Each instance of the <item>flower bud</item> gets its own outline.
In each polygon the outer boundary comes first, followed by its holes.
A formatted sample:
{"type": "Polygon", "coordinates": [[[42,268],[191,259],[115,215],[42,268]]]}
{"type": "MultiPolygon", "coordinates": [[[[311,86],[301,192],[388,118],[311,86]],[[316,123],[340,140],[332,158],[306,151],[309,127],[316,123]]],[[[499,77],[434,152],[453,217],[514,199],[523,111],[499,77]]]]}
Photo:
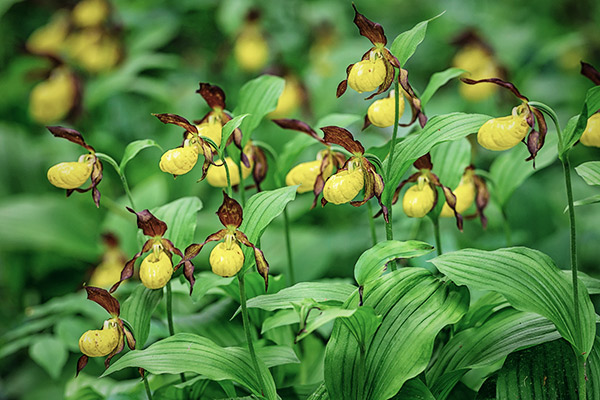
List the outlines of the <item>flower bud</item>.
{"type": "MultiPolygon", "coordinates": [[[[286,177],[286,185],[291,186],[300,185],[297,190],[298,193],[305,193],[313,190],[317,177],[320,173],[322,159],[303,163],[296,166],[290,170],[286,177]]],[[[323,178],[327,179],[331,174],[333,167],[330,162],[327,167],[323,178]]]]}
{"type": "Polygon", "coordinates": [[[383,59],[377,57],[375,58],[361,61],[353,65],[348,76],[348,85],[353,89],[359,93],[366,92],[374,90],[384,82],[386,75],[386,68],[383,59]]]}
{"type": "Polygon", "coordinates": [[[30,115],[35,121],[45,124],[57,122],[65,118],[74,106],[77,95],[77,88],[75,79],[68,68],[64,67],[59,67],[54,70],[48,79],[37,84],[33,89],[30,95],[29,110],[30,115]]]}
{"type": "Polygon", "coordinates": [[[500,151],[509,149],[515,146],[524,139],[530,129],[526,114],[514,115],[504,117],[496,118],[489,120],[481,126],[478,132],[477,139],[480,145],[488,150],[500,151]]]}
{"type": "Polygon", "coordinates": [[[429,213],[433,207],[435,202],[435,194],[434,190],[429,183],[423,183],[419,182],[419,183],[410,187],[406,192],[403,198],[403,209],[405,214],[409,217],[419,218],[423,217],[429,213]]]}
{"type": "Polygon", "coordinates": [[[229,241],[219,243],[212,251],[209,258],[209,262],[211,266],[212,271],[216,274],[223,277],[231,277],[238,273],[244,264],[244,255],[239,245],[230,239],[229,241]]]}
{"type": "Polygon", "coordinates": [[[342,170],[329,178],[325,183],[323,191],[323,197],[329,202],[335,204],[340,204],[347,203],[354,199],[356,196],[364,186],[364,173],[361,167],[353,170],[342,170]]]}
{"type": "Polygon", "coordinates": [[[79,161],[77,162],[63,162],[55,165],[50,168],[47,173],[47,177],[51,184],[62,189],[74,189],[79,187],[84,184],[91,174],[93,169],[93,164],[85,161],[79,161]]]}
{"type": "MultiPolygon", "coordinates": [[[[383,128],[392,126],[394,124],[395,116],[395,98],[393,94],[391,96],[386,98],[377,100],[370,105],[367,112],[369,120],[375,126],[383,128]]],[[[399,103],[399,112],[398,119],[403,115],[405,105],[403,95],[399,103]]]]}
{"type": "Polygon", "coordinates": [[[141,264],[139,275],[143,285],[149,289],[159,289],[164,287],[170,279],[173,273],[173,266],[170,258],[164,251],[160,251],[157,258],[154,252],[145,257],[141,264]]]}
{"type": "Polygon", "coordinates": [[[120,339],[119,328],[115,322],[106,320],[102,330],[88,330],[79,338],[79,347],[82,353],[90,357],[98,357],[107,355],[117,348],[120,339]]]}
{"type": "Polygon", "coordinates": [[[198,159],[198,152],[196,146],[186,146],[169,150],[162,155],[159,166],[162,171],[174,175],[183,175],[190,171],[195,165],[198,159]]]}
{"type": "Polygon", "coordinates": [[[27,50],[33,53],[50,54],[59,54],[63,46],[69,30],[69,22],[68,17],[65,13],[59,12],[54,15],[49,23],[37,29],[31,34],[27,40],[26,45],[27,50]]]}
{"type": "Polygon", "coordinates": [[[593,114],[588,120],[586,127],[580,139],[581,143],[586,146],[600,147],[600,113],[593,114]]]}

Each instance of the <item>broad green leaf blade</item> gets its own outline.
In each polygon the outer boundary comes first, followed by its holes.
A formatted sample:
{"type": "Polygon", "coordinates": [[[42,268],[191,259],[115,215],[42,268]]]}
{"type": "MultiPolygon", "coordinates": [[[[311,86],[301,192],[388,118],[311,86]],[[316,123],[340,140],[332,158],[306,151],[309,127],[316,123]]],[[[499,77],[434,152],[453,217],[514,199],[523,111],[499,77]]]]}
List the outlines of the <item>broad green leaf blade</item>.
{"type": "Polygon", "coordinates": [[[312,310],[309,318],[305,327],[296,337],[296,342],[300,341],[320,327],[338,318],[345,319],[352,316],[357,309],[344,309],[337,307],[327,307],[322,310],[312,310]]]}
{"type": "MultiPolygon", "coordinates": [[[[498,372],[496,384],[496,399],[501,400],[524,399],[579,399],[577,392],[577,369],[576,360],[572,349],[566,341],[560,339],[512,354],[508,357],[502,369],[498,372]]],[[[587,399],[591,400],[600,398],[600,386],[597,363],[591,364],[593,359],[598,360],[596,350],[589,358],[587,376],[587,399]]]]}
{"type": "MultiPolygon", "coordinates": [[[[417,134],[410,136],[395,146],[395,150],[391,173],[386,182],[382,200],[386,203],[390,200],[404,173],[411,167],[412,163],[422,156],[429,152],[432,148],[441,143],[460,139],[470,134],[477,132],[481,125],[491,118],[486,115],[476,114],[452,113],[443,115],[435,116],[428,121],[424,129],[417,134]]],[[[384,162],[384,171],[390,161],[388,157],[384,162]]]]}
{"type": "Polygon", "coordinates": [[[464,330],[452,337],[444,346],[435,362],[427,373],[427,381],[432,389],[432,392],[438,400],[444,400],[466,370],[490,366],[501,360],[513,351],[561,338],[554,325],[554,324],[545,318],[533,313],[528,313],[509,308],[505,308],[496,313],[480,326],[464,330]]]}
{"type": "Polygon", "coordinates": [[[260,386],[257,379],[257,373],[261,374],[266,385],[264,395],[269,399],[277,399],[275,384],[269,371],[263,362],[259,359],[259,370],[255,372],[248,350],[236,347],[221,347],[210,340],[197,335],[185,333],[180,333],[155,343],[144,350],[135,350],[128,353],[111,365],[102,375],[103,377],[129,367],[142,368],[154,374],[177,374],[185,372],[191,372],[199,374],[216,381],[225,380],[232,380],[244,386],[258,396],[260,392],[260,386]]]}
{"type": "Polygon", "coordinates": [[[233,113],[237,116],[244,114],[250,114],[242,122],[240,126],[244,137],[242,145],[245,145],[251,134],[261,121],[263,117],[276,108],[279,97],[283,90],[285,82],[283,78],[270,75],[263,75],[246,83],[240,90],[240,95],[238,104],[233,113]]]}
{"type": "Polygon", "coordinates": [[[377,243],[377,244],[363,253],[358,260],[355,266],[354,271],[355,279],[361,287],[369,282],[378,278],[385,270],[388,262],[397,258],[412,258],[421,256],[427,254],[433,250],[433,246],[424,242],[411,240],[407,241],[390,240],[377,243]]]}
{"type": "Polygon", "coordinates": [[[330,398],[327,391],[325,384],[326,383],[322,383],[308,398],[307,400],[329,400],[330,398]]]}
{"type": "Polygon", "coordinates": [[[123,303],[121,309],[121,316],[131,324],[134,331],[133,333],[136,340],[136,349],[142,349],[148,337],[150,326],[151,316],[162,298],[163,293],[162,289],[153,290],[149,289],[142,285],[139,285],[123,303]]]}
{"type": "Polygon", "coordinates": [[[295,310],[291,309],[283,309],[278,311],[273,315],[265,319],[262,326],[261,333],[262,334],[272,329],[283,326],[295,324],[299,323],[299,315],[295,310]]]}
{"type": "Polygon", "coordinates": [[[452,67],[443,71],[437,72],[432,75],[427,85],[420,98],[422,107],[424,107],[435,93],[440,88],[452,79],[458,77],[467,71],[459,68],[452,67]]]}
{"type": "MultiPolygon", "coordinates": [[[[600,294],[600,279],[592,277],[585,273],[578,271],[578,277],[580,281],[584,284],[587,289],[589,294],[592,295],[600,294]]],[[[571,271],[563,270],[562,272],[571,280],[571,271]]]]}
{"type": "Polygon", "coordinates": [[[217,275],[211,272],[203,271],[196,275],[196,281],[194,286],[194,290],[192,294],[192,300],[196,302],[200,301],[209,290],[216,287],[229,285],[235,278],[233,277],[229,278],[225,278],[217,275]]]}
{"type": "Polygon", "coordinates": [[[259,239],[266,228],[271,222],[275,218],[282,213],[288,203],[296,198],[296,187],[284,187],[275,190],[259,192],[251,197],[248,201],[243,212],[243,221],[239,229],[244,232],[251,242],[254,243],[259,239]]]}
{"type": "Polygon", "coordinates": [[[257,356],[263,361],[268,368],[280,365],[293,364],[301,363],[297,357],[294,351],[291,347],[280,345],[276,346],[268,346],[260,347],[256,349],[257,356]]]}
{"type": "Polygon", "coordinates": [[[559,156],[563,159],[566,154],[580,138],[587,124],[589,117],[600,109],[600,86],[595,86],[588,90],[581,114],[578,115],[575,123],[571,123],[571,120],[563,132],[563,138],[562,142],[563,146],[559,151],[559,156]]]}
{"type": "Polygon", "coordinates": [[[400,391],[397,395],[392,398],[394,400],[438,400],[431,392],[427,386],[418,378],[413,378],[405,383],[400,391]]]}
{"type": "Polygon", "coordinates": [[[575,168],[578,175],[583,178],[588,185],[600,185],[600,161],[590,161],[592,162],[587,162],[580,165],[575,168]]]}
{"type": "Polygon", "coordinates": [[[406,62],[414,53],[419,44],[423,41],[427,30],[428,23],[442,15],[442,13],[432,18],[421,22],[420,22],[411,29],[400,34],[395,38],[390,48],[391,53],[396,56],[402,68],[406,62]]]}
{"type": "Polygon", "coordinates": [[[235,117],[229,121],[223,126],[222,130],[221,151],[224,149],[233,131],[239,127],[245,118],[249,116],[249,114],[242,114],[235,117]]]}
{"type": "Polygon", "coordinates": [[[381,324],[383,318],[381,315],[377,315],[372,307],[363,305],[363,306],[358,307],[352,315],[348,318],[341,319],[342,323],[348,328],[355,338],[360,346],[365,346],[369,342],[376,331],[381,324]]]}
{"type": "Polygon", "coordinates": [[[451,189],[455,189],[458,185],[466,167],[471,164],[471,143],[465,138],[459,140],[450,142],[443,143],[432,149],[431,154],[433,166],[433,171],[438,177],[443,185],[450,187],[451,189]]]}
{"type": "Polygon", "coordinates": [[[184,197],[152,210],[152,213],[167,224],[168,228],[165,234],[165,238],[169,239],[174,243],[176,247],[183,251],[188,245],[192,243],[197,222],[197,213],[202,207],[202,202],[196,197],[184,197]]]}
{"type": "Polygon", "coordinates": [[[519,310],[533,312],[545,317],[554,323],[561,336],[570,342],[579,353],[589,355],[593,343],[595,331],[595,312],[584,284],[579,285],[579,306],[581,318],[581,327],[576,324],[571,281],[555,265],[551,258],[539,251],[521,247],[515,247],[490,251],[467,249],[441,255],[431,261],[440,271],[459,285],[467,285],[470,289],[496,291],[504,296],[512,306],[519,310]]]}
{"type": "Polygon", "coordinates": [[[529,154],[525,146],[519,145],[501,154],[495,159],[490,168],[490,174],[492,183],[491,188],[491,194],[502,208],[505,205],[516,189],[524,183],[528,177],[553,163],[556,159],[557,155],[554,150],[554,146],[557,140],[556,135],[547,135],[545,144],[536,157],[536,168],[534,169],[532,163],[525,161],[529,154]]]}
{"type": "MultiPolygon", "coordinates": [[[[431,358],[435,337],[444,326],[457,322],[468,309],[468,292],[448,282],[442,282],[423,269],[417,268],[405,268],[385,275],[365,286],[363,301],[364,305],[374,308],[375,312],[383,317],[382,323],[366,346],[364,374],[360,372],[360,352],[358,343],[351,332],[342,321],[336,321],[326,350],[325,363],[325,381],[330,397],[336,399],[360,399],[381,400],[388,399],[396,394],[407,380],[416,376],[425,369],[431,358]]],[[[356,293],[344,305],[349,308],[355,307],[359,301],[356,293]]]]}
{"type": "Polygon", "coordinates": [[[29,349],[29,356],[50,375],[55,381],[60,375],[68,357],[68,351],[60,339],[47,335],[43,335],[38,338],[29,349]]]}
{"type": "Polygon", "coordinates": [[[351,284],[335,282],[302,282],[293,286],[280,290],[278,293],[254,297],[248,300],[247,305],[250,308],[260,308],[264,310],[271,311],[279,309],[293,309],[292,302],[300,302],[305,299],[312,299],[318,302],[336,302],[341,303],[345,302],[348,298],[357,288],[351,284]]]}
{"type": "MultiPolygon", "coordinates": [[[[600,201],[600,195],[593,195],[583,199],[575,201],[574,203],[574,207],[587,205],[599,203],[600,201]]],[[[568,206],[567,206],[563,212],[567,212],[568,208],[568,206]]]]}
{"type": "Polygon", "coordinates": [[[359,115],[353,114],[347,114],[334,113],[325,116],[319,119],[315,125],[318,134],[322,133],[317,129],[327,126],[336,126],[344,128],[347,128],[351,125],[360,121],[362,121],[363,117],[359,115]]]}
{"type": "Polygon", "coordinates": [[[129,143],[126,147],[119,166],[119,170],[121,174],[124,174],[125,168],[129,161],[130,161],[141,151],[147,148],[151,147],[155,147],[162,151],[162,148],[154,140],[148,139],[142,139],[144,140],[139,140],[129,143]]]}

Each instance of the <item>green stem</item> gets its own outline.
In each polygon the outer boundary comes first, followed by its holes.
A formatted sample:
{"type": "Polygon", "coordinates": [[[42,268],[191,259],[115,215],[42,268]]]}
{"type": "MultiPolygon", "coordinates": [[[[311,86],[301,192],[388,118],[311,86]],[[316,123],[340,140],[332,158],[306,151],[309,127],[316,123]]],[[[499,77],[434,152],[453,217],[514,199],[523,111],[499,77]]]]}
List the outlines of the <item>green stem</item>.
{"type": "MultiPolygon", "coordinates": [[[[390,142],[390,148],[388,158],[388,164],[386,174],[386,183],[389,182],[389,178],[391,175],[394,153],[398,130],[399,112],[399,106],[400,98],[399,85],[398,81],[399,77],[394,80],[395,102],[395,111],[392,138],[390,142]]],[[[386,240],[393,240],[392,217],[392,197],[390,195],[386,205],[388,212],[388,221],[386,221],[386,240]]],[[[396,265],[395,261],[390,263],[392,271],[396,269],[396,265]]]]}
{"type": "Polygon", "coordinates": [[[147,378],[147,373],[144,373],[143,378],[145,389],[148,400],[152,400],[153,399],[152,394],[147,378]]]}
{"type": "Polygon", "coordinates": [[[432,219],[434,235],[435,239],[437,254],[438,256],[442,255],[443,251],[442,250],[442,245],[440,233],[439,223],[439,219],[435,218],[436,219],[432,219]]]}
{"type": "Polygon", "coordinates": [[[501,210],[503,217],[503,224],[506,242],[506,246],[509,247],[512,245],[511,230],[510,223],[509,225],[508,217],[506,209],[502,206],[501,210]]]}
{"type": "Polygon", "coordinates": [[[241,151],[240,156],[240,158],[238,162],[238,166],[240,178],[239,190],[240,192],[240,202],[242,207],[246,206],[245,205],[245,191],[244,180],[243,176],[242,169],[243,164],[241,159],[242,153],[241,151]]]}
{"type": "Polygon", "coordinates": [[[117,173],[121,180],[122,185],[125,192],[128,198],[130,204],[133,209],[135,209],[135,205],[133,199],[125,174],[121,172],[119,166],[113,158],[106,154],[102,153],[95,153],[97,157],[109,163],[117,173]]]}
{"type": "Polygon", "coordinates": [[[284,221],[284,225],[286,245],[286,249],[288,265],[288,285],[290,286],[294,285],[295,281],[292,252],[290,230],[290,226],[288,212],[287,213],[287,206],[283,211],[284,221]]]}
{"type": "Polygon", "coordinates": [[[225,155],[224,152],[220,154],[221,160],[225,169],[226,174],[227,188],[227,193],[229,197],[233,197],[232,191],[232,187],[230,173],[227,163],[225,161],[226,153],[225,155]]]}
{"type": "MultiPolygon", "coordinates": [[[[173,318],[172,305],[172,294],[171,281],[168,281],[166,287],[167,295],[166,299],[167,319],[169,334],[171,336],[175,335],[174,328],[173,318]]],[[[183,384],[186,380],[184,373],[180,373],[180,377],[183,384]]]]}
{"type": "Polygon", "coordinates": [[[375,246],[377,243],[377,238],[376,233],[375,222],[373,216],[373,212],[371,203],[370,200],[367,204],[368,215],[370,228],[372,241],[372,245],[375,246]]]}
{"type": "Polygon", "coordinates": [[[248,348],[256,374],[261,391],[261,394],[264,394],[264,390],[265,386],[262,375],[260,372],[258,361],[254,348],[252,336],[250,330],[250,325],[247,308],[246,301],[246,296],[244,275],[243,271],[237,274],[239,286],[241,310],[244,330],[246,338],[248,348]]]}

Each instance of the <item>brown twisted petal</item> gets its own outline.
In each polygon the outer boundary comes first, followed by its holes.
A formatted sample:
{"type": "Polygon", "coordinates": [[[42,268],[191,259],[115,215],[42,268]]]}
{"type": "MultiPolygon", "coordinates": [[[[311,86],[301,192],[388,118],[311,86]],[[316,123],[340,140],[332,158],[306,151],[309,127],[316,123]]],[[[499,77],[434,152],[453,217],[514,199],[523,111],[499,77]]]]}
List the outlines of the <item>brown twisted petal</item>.
{"type": "Polygon", "coordinates": [[[490,78],[477,80],[473,80],[468,78],[460,78],[460,80],[467,84],[472,85],[485,82],[492,83],[505,88],[511,91],[516,96],[520,99],[525,101],[529,101],[528,98],[521,94],[514,84],[510,82],[497,78],[490,78]]]}
{"type": "Polygon", "coordinates": [[[345,79],[339,83],[337,88],[336,91],[336,97],[338,98],[342,95],[344,94],[347,89],[348,82],[347,81],[351,70],[354,65],[355,64],[351,64],[347,66],[346,71],[346,79],[345,79]]]}
{"type": "Polygon", "coordinates": [[[156,116],[159,120],[165,124],[173,124],[179,126],[183,128],[189,132],[198,133],[196,126],[188,121],[188,120],[178,115],[169,113],[165,113],[161,114],[151,114],[156,116]]]}
{"type": "Polygon", "coordinates": [[[334,126],[329,126],[320,128],[324,133],[324,141],[327,143],[340,145],[348,151],[354,154],[357,153],[364,154],[365,150],[361,143],[353,138],[353,135],[347,130],[343,128],[334,126]]]}
{"type": "Polygon", "coordinates": [[[87,364],[88,360],[88,356],[87,355],[83,355],[78,359],[77,364],[76,377],[77,377],[79,373],[87,364]]]}
{"type": "Polygon", "coordinates": [[[264,256],[263,252],[250,242],[246,235],[240,231],[235,232],[236,239],[247,247],[251,247],[254,251],[255,258],[257,269],[259,273],[263,278],[265,282],[265,293],[268,289],[268,279],[269,265],[264,256]]]}
{"type": "Polygon", "coordinates": [[[547,133],[547,125],[544,117],[542,113],[535,107],[530,107],[531,110],[537,121],[538,125],[539,131],[532,129],[527,139],[527,147],[530,155],[525,161],[533,160],[533,166],[535,169],[535,158],[538,152],[543,146],[545,142],[545,137],[547,133]]]}
{"type": "Polygon", "coordinates": [[[92,152],[95,152],[94,148],[86,143],[81,134],[77,131],[73,129],[67,128],[60,126],[48,126],[46,127],[55,137],[64,138],[74,143],[79,145],[92,152]]]}
{"type": "Polygon", "coordinates": [[[323,139],[318,136],[317,134],[309,125],[302,121],[295,119],[273,119],[272,121],[279,126],[284,129],[294,130],[305,133],[319,141],[319,142],[324,143],[323,139]]]}
{"type": "Polygon", "coordinates": [[[95,302],[105,309],[108,313],[114,317],[118,317],[120,314],[120,304],[109,292],[102,288],[94,287],[90,286],[86,286],[85,289],[87,293],[87,299],[95,302]]]}
{"type": "Polygon", "coordinates": [[[489,202],[490,194],[487,188],[487,186],[484,180],[478,176],[474,174],[473,179],[476,190],[476,205],[477,211],[479,215],[482,226],[485,229],[487,225],[487,219],[484,214],[484,210],[488,203],[489,202]]]}
{"type": "Polygon", "coordinates": [[[153,245],[153,240],[147,240],[143,246],[142,250],[134,255],[133,258],[128,261],[121,272],[121,276],[119,281],[114,284],[110,289],[109,292],[112,293],[119,287],[122,282],[130,278],[133,274],[135,261],[139,258],[142,254],[151,250],[153,245]]]}
{"type": "Polygon", "coordinates": [[[594,84],[599,85],[600,85],[600,72],[594,68],[591,64],[581,61],[581,74],[591,80],[594,84]]]}
{"type": "MultiPolygon", "coordinates": [[[[197,256],[205,244],[209,242],[215,241],[222,240],[229,231],[226,229],[222,229],[208,236],[203,243],[199,244],[192,244],[187,247],[184,252],[184,256],[182,260],[175,266],[174,270],[176,270],[183,264],[185,268],[189,268],[187,263],[192,264],[191,260],[197,256]]],[[[192,270],[193,272],[193,265],[191,265],[192,270]]]]}
{"type": "Polygon", "coordinates": [[[427,121],[427,117],[423,112],[421,106],[421,100],[417,97],[408,80],[408,70],[400,69],[399,77],[398,77],[400,85],[404,91],[411,107],[412,113],[411,119],[408,123],[404,124],[398,124],[401,126],[406,127],[411,125],[418,119],[421,127],[424,127],[427,121]]]}

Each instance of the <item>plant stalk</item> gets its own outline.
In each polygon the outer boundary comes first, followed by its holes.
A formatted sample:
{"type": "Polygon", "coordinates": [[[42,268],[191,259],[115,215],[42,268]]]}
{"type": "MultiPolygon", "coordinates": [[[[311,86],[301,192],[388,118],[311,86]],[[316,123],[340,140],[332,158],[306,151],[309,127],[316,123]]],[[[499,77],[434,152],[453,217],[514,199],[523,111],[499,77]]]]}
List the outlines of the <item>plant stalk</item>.
{"type": "MultiPolygon", "coordinates": [[[[168,281],[166,287],[167,296],[166,299],[167,321],[168,325],[169,335],[172,336],[175,334],[174,329],[173,317],[172,308],[172,294],[171,281],[168,281]]],[[[180,373],[181,382],[185,384],[186,380],[184,373],[180,373]]]]}
{"type": "Polygon", "coordinates": [[[295,278],[293,264],[292,250],[291,243],[290,226],[288,212],[287,213],[287,206],[283,211],[284,221],[284,225],[286,245],[286,250],[288,265],[288,285],[291,286],[295,284],[295,278]]]}
{"type": "Polygon", "coordinates": [[[432,219],[434,235],[435,239],[437,254],[438,256],[442,255],[443,251],[442,250],[442,245],[440,233],[439,222],[439,218],[434,218],[436,219],[432,219]]]}
{"type": "Polygon", "coordinates": [[[373,213],[372,206],[370,201],[367,202],[367,206],[369,221],[370,229],[372,241],[372,245],[374,246],[377,244],[377,240],[375,222],[373,217],[373,213]]]}
{"type": "Polygon", "coordinates": [[[148,374],[144,373],[143,378],[145,389],[148,400],[152,400],[153,398],[152,393],[147,379],[147,375],[148,374]]]}
{"type": "Polygon", "coordinates": [[[242,208],[245,206],[245,191],[244,180],[243,176],[242,169],[243,164],[241,158],[243,152],[240,152],[240,158],[238,162],[238,166],[240,181],[239,185],[240,197],[240,201],[242,208]]]}
{"type": "Polygon", "coordinates": [[[512,238],[510,225],[508,221],[508,217],[506,209],[502,206],[501,213],[502,211],[503,221],[503,226],[505,235],[506,245],[509,248],[512,244],[512,238]]]}
{"type": "Polygon", "coordinates": [[[97,157],[109,163],[117,173],[120,178],[123,188],[128,198],[130,204],[133,209],[135,209],[135,205],[133,199],[125,174],[121,172],[119,166],[113,158],[106,154],[102,153],[95,153],[97,157]]]}
{"type": "MultiPolygon", "coordinates": [[[[390,143],[390,148],[388,156],[388,164],[386,174],[386,183],[388,183],[391,175],[394,154],[398,130],[399,114],[399,107],[400,95],[399,88],[399,76],[394,80],[395,102],[395,110],[393,131],[390,143]]],[[[386,223],[386,240],[393,240],[392,217],[392,197],[390,195],[386,205],[388,212],[388,220],[386,223]]],[[[396,269],[396,262],[391,262],[392,271],[396,269]]]]}
{"type": "Polygon", "coordinates": [[[265,386],[262,375],[260,372],[257,356],[256,355],[250,330],[250,325],[247,308],[246,301],[246,296],[244,275],[243,271],[237,274],[239,286],[241,310],[244,330],[246,338],[248,348],[256,374],[261,391],[262,395],[266,392],[264,391],[265,386]]]}

